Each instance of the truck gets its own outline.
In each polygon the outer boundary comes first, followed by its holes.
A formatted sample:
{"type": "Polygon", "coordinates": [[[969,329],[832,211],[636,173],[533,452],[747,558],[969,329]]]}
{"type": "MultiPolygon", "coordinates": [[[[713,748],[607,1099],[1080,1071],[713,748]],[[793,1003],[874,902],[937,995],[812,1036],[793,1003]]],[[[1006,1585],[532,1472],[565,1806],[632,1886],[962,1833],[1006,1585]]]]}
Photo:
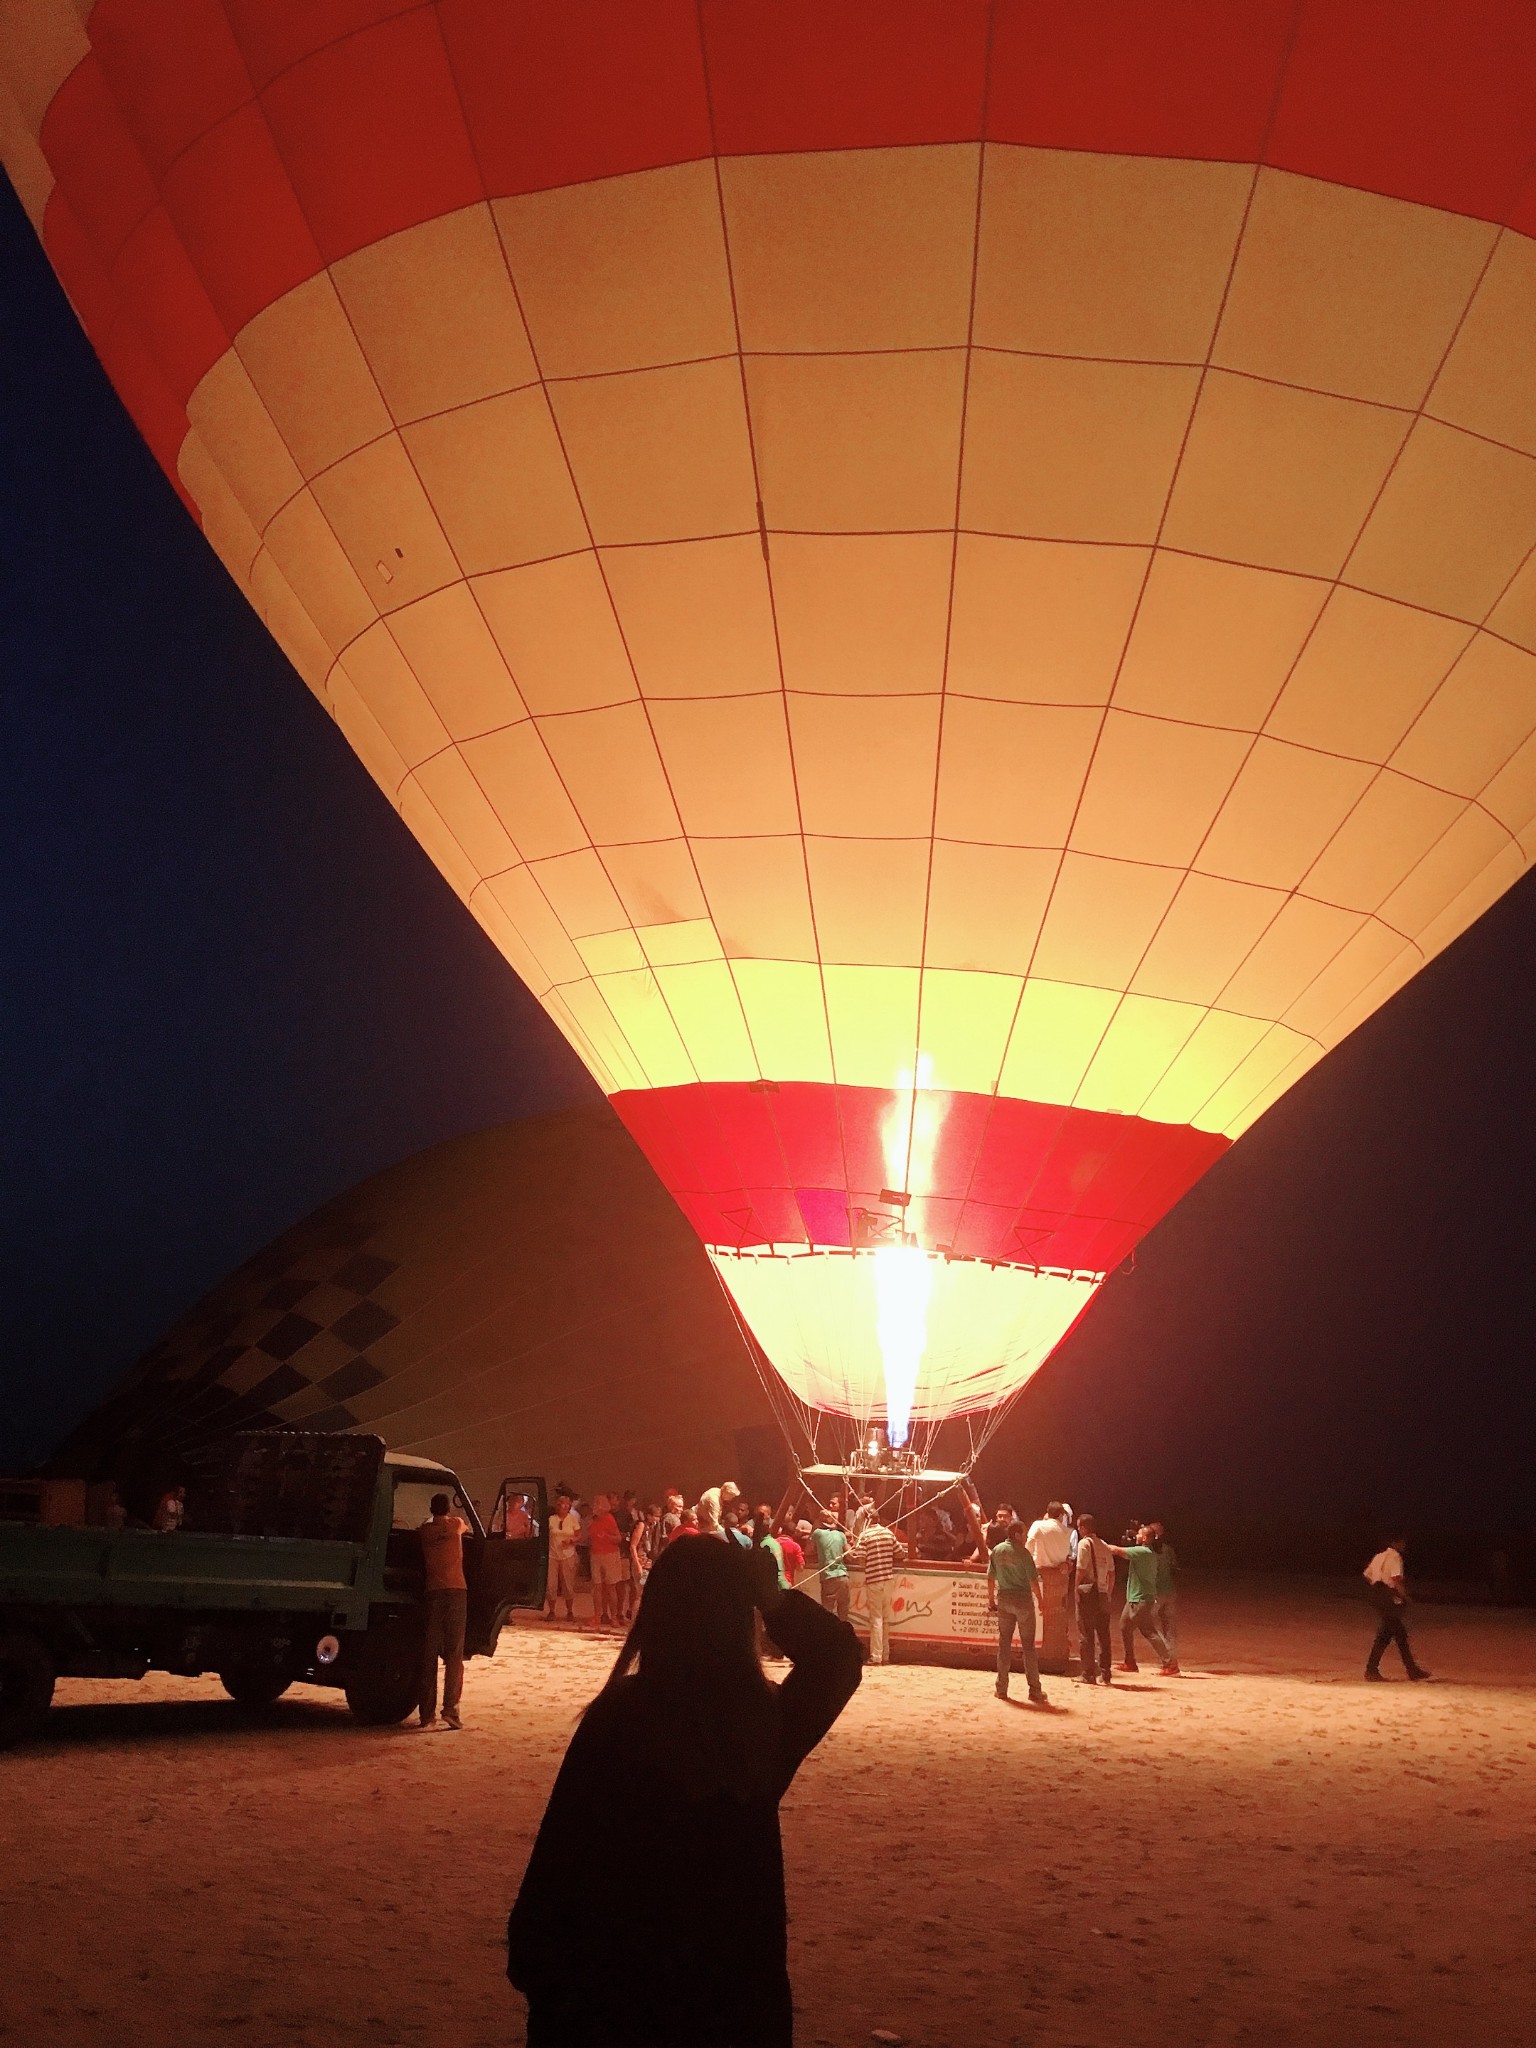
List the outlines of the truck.
{"type": "Polygon", "coordinates": [[[232,1435],[188,1460],[181,1526],[51,1526],[3,1518],[17,1495],[0,1495],[0,1749],[15,1744],[43,1727],[58,1678],[140,1678],[152,1670],[192,1676],[214,1673],[232,1699],[250,1707],[271,1705],[296,1682],[340,1689],[355,1720],[371,1725],[399,1724],[417,1704],[422,1663],[424,1571],[419,1531],[437,1494],[446,1494],[469,1531],[464,1540],[467,1657],[490,1657],[509,1614],[544,1604],[549,1520],[543,1479],[510,1477],[501,1484],[487,1529],[457,1476],[440,1462],[388,1450],[377,1436],[270,1430],[232,1435]]]}

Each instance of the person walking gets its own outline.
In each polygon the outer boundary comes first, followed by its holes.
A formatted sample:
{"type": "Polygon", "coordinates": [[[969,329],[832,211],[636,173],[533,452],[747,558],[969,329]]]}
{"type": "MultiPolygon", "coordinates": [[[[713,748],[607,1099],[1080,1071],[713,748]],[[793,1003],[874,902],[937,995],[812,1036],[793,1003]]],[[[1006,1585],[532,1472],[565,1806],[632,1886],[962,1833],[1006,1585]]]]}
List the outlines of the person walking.
{"type": "Polygon", "coordinates": [[[1081,1682],[1092,1686],[1096,1681],[1109,1686],[1112,1682],[1111,1619],[1116,1563],[1112,1547],[1097,1535],[1095,1519],[1090,1513],[1077,1518],[1076,1597],[1081,1682]]]}
{"type": "Polygon", "coordinates": [[[860,1683],[861,1650],[851,1628],[801,1593],[781,1590],[770,1555],[717,1542],[674,1542],[657,1559],[614,1671],[577,1726],[554,1786],[508,1923],[507,1976],[527,2001],[527,2048],[575,2048],[588,2041],[652,2048],[791,2048],[794,2031],[779,1803],[804,1758],[825,1736],[860,1683]],[[601,1968],[579,1968],[572,1942],[590,1921],[596,1845],[660,1843],[685,1882],[632,1885],[604,1926],[601,1968]],[[765,1677],[755,1641],[755,1616],[793,1667],[780,1685],[765,1677]],[[727,1878],[714,1880],[725,1842],[730,1844],[727,1878]]]}
{"type": "Polygon", "coordinates": [[[1016,1519],[1005,1537],[991,1548],[988,1566],[988,1610],[997,1617],[996,1693],[999,1698],[1008,1699],[1014,1631],[1018,1630],[1030,1703],[1047,1704],[1041,1685],[1036,1644],[1036,1600],[1040,1575],[1029,1548],[1025,1526],[1016,1519]]]}
{"type": "Polygon", "coordinates": [[[1366,1663],[1365,1679],[1382,1682],[1381,1661],[1386,1649],[1395,1642],[1409,1680],[1423,1681],[1432,1675],[1416,1661],[1406,1627],[1405,1538],[1395,1537],[1371,1559],[1364,1572],[1368,1597],[1378,1616],[1378,1629],[1366,1663]]]}
{"type": "Polygon", "coordinates": [[[882,1666],[890,1662],[890,1633],[895,1574],[907,1561],[906,1545],[885,1525],[880,1511],[871,1499],[864,1504],[868,1514],[860,1534],[847,1553],[848,1561],[863,1572],[869,1628],[869,1662],[882,1666]]]}
{"type": "Polygon", "coordinates": [[[1176,1581],[1178,1565],[1176,1552],[1161,1522],[1150,1524],[1150,1543],[1157,1555],[1155,1616],[1158,1626],[1176,1664],[1178,1660],[1178,1602],[1176,1581]]]}
{"type": "Polygon", "coordinates": [[[1177,1660],[1158,1627],[1156,1616],[1157,1580],[1157,1554],[1150,1544],[1151,1528],[1143,1525],[1138,1531],[1136,1544],[1109,1547],[1126,1561],[1128,1572],[1125,1607],[1121,1619],[1122,1637],[1131,1654],[1121,1669],[1135,1671],[1135,1636],[1141,1633],[1159,1657],[1161,1676],[1180,1676],[1177,1660]]]}
{"type": "Polygon", "coordinates": [[[845,1623],[849,1619],[850,1591],[846,1559],[847,1537],[832,1506],[821,1511],[821,1526],[813,1533],[812,1548],[817,1572],[821,1604],[845,1623]]]}
{"type": "Polygon", "coordinates": [[[461,1729],[460,1705],[463,1680],[467,1593],[463,1564],[463,1540],[470,1526],[451,1511],[452,1503],[446,1492],[431,1497],[431,1516],[418,1530],[423,1556],[425,1588],[422,1662],[418,1706],[420,1727],[431,1728],[437,1720],[439,1660],[443,1665],[442,1717],[449,1730],[461,1729]]]}
{"type": "Polygon", "coordinates": [[[1121,1671],[1133,1673],[1138,1670],[1134,1633],[1129,1625],[1129,1570],[1125,1560],[1127,1548],[1137,1544],[1141,1524],[1139,1519],[1134,1519],[1125,1527],[1120,1546],[1109,1545],[1116,1559],[1117,1571],[1117,1601],[1111,1603],[1119,1608],[1122,1651],[1121,1671]]]}

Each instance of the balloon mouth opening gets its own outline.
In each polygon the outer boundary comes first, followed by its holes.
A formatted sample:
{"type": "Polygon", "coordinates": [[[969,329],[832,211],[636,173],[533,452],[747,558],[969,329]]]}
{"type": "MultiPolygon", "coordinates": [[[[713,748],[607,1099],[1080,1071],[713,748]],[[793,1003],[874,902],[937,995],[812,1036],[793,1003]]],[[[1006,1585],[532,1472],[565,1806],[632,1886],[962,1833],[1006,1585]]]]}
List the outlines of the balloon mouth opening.
{"type": "Polygon", "coordinates": [[[967,1259],[901,1241],[851,1248],[800,1244],[705,1248],[732,1301],[778,1378],[804,1406],[882,1429],[893,1452],[908,1449],[916,1429],[996,1407],[1020,1390],[1084,1312],[1105,1276],[967,1259]]]}

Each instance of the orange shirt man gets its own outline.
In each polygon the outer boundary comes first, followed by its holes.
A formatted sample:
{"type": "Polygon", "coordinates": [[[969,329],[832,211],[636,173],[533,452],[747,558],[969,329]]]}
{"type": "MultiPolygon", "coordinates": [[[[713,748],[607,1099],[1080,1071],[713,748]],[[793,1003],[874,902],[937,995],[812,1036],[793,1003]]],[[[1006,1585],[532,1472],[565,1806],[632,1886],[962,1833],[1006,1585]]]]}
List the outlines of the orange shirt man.
{"type": "Polygon", "coordinates": [[[420,1526],[425,1579],[423,1655],[419,1710],[420,1727],[431,1728],[437,1720],[438,1662],[444,1666],[442,1709],[445,1726],[457,1731],[462,1725],[459,1709],[462,1691],[467,1598],[462,1542],[470,1526],[451,1511],[450,1496],[440,1493],[431,1498],[431,1519],[420,1526]]]}

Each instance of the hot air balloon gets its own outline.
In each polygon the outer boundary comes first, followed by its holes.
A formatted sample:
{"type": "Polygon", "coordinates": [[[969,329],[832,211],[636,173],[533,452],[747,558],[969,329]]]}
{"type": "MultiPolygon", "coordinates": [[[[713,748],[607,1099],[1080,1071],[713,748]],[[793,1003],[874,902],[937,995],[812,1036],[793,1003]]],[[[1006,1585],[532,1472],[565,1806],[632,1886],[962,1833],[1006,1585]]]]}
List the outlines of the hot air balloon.
{"type": "Polygon", "coordinates": [[[1143,1236],[1269,1104],[1526,871],[1536,828],[1536,186],[1536,16],[1519,0],[719,0],[15,0],[4,27],[5,162],[103,364],[212,546],[454,889],[560,1025],[696,1229],[788,1405],[919,1455],[950,1418],[984,1431],[1143,1236]]]}

